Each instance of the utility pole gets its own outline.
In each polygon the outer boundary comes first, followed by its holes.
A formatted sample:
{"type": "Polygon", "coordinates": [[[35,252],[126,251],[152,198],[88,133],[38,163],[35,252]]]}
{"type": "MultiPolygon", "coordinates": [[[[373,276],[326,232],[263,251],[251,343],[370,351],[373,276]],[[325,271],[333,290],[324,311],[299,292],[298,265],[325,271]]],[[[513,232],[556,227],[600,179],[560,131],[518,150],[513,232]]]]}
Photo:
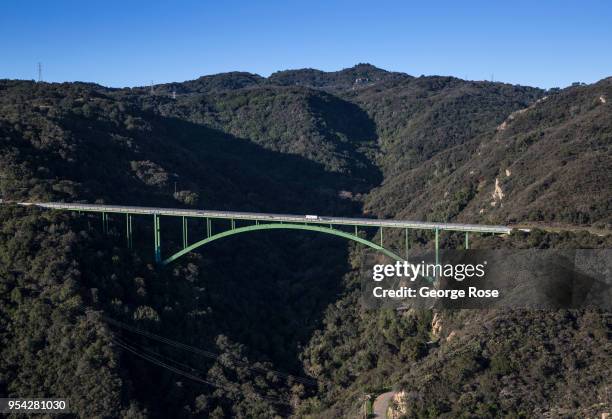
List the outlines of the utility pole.
{"type": "Polygon", "coordinates": [[[153,95],[154,93],[153,79],[152,81],[151,79],[150,86],[150,94],[153,95]]]}
{"type": "Polygon", "coordinates": [[[37,66],[38,68],[38,82],[41,82],[42,80],[42,63],[40,62],[39,61],[37,66]]]}

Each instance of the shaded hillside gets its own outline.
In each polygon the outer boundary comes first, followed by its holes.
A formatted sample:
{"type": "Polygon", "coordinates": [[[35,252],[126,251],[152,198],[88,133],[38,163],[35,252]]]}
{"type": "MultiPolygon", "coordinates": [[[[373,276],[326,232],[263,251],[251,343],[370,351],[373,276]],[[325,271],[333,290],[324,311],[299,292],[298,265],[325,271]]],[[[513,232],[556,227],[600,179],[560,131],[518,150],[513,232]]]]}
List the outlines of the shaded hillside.
{"type": "Polygon", "coordinates": [[[323,165],[326,170],[345,174],[351,177],[355,185],[360,185],[362,190],[368,189],[381,180],[378,169],[372,161],[376,135],[374,124],[358,106],[326,93],[301,87],[260,87],[211,95],[188,95],[173,102],[162,104],[154,103],[161,114],[170,115],[196,123],[210,126],[237,137],[247,139],[267,149],[300,156],[323,165]]]}
{"type": "Polygon", "coordinates": [[[355,181],[343,174],[329,172],[321,164],[296,156],[267,150],[250,141],[239,138],[210,127],[174,117],[159,115],[132,102],[115,98],[99,87],[88,85],[52,85],[27,82],[2,82],[0,101],[2,152],[0,159],[0,194],[7,200],[83,200],[122,203],[185,205],[201,207],[304,212],[317,209],[329,212],[344,212],[352,206],[336,198],[338,191],[351,188],[355,181]]]}

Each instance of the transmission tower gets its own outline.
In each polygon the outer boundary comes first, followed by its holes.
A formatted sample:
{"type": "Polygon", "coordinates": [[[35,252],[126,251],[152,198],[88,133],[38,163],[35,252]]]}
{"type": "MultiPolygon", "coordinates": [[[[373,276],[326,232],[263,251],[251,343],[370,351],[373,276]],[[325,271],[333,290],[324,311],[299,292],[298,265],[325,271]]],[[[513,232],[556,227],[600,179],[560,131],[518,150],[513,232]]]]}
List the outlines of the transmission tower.
{"type": "Polygon", "coordinates": [[[37,66],[38,68],[38,82],[41,82],[42,80],[42,63],[40,62],[39,61],[37,66]]]}

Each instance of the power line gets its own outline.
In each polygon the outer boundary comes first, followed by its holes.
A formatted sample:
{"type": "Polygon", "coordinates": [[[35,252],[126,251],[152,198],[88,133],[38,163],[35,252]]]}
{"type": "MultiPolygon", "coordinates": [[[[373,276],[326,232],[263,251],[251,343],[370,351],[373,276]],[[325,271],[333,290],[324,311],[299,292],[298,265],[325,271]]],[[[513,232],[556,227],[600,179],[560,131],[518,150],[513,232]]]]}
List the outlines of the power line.
{"type": "MultiPolygon", "coordinates": [[[[98,311],[94,311],[90,308],[76,303],[73,307],[85,315],[95,314],[108,324],[140,335],[156,341],[212,359],[219,361],[222,355],[179,342],[130,325],[107,316],[98,311]]],[[[263,373],[273,373],[281,377],[309,386],[318,386],[318,381],[286,373],[272,369],[253,365],[243,361],[232,359],[231,362],[236,365],[244,367],[252,371],[263,373]]],[[[41,293],[43,291],[33,290],[29,290],[41,293]]]]}
{"type": "MultiPolygon", "coordinates": [[[[137,349],[118,339],[114,338],[113,337],[112,342],[123,349],[151,363],[194,381],[231,392],[232,389],[214,382],[206,380],[187,371],[182,370],[166,363],[153,356],[141,353],[137,349]]],[[[266,397],[258,394],[254,394],[254,397],[276,404],[291,405],[289,403],[279,398],[266,397]]],[[[174,360],[170,359],[174,363],[182,364],[174,360]]],[[[186,366],[192,370],[197,371],[191,367],[186,366]]],[[[149,350],[145,350],[148,352],[153,352],[149,350]]]]}
{"type": "MultiPolygon", "coordinates": [[[[204,379],[199,376],[166,363],[151,355],[148,355],[138,351],[138,349],[118,338],[111,336],[110,338],[112,343],[140,358],[191,380],[225,390],[229,393],[234,390],[220,384],[204,379]]],[[[194,372],[202,372],[188,365],[169,357],[157,353],[149,349],[140,348],[148,353],[163,357],[180,366],[185,367],[194,372]]],[[[276,404],[291,406],[291,404],[281,398],[267,397],[254,393],[253,397],[276,404]]],[[[91,312],[86,311],[87,308],[79,304],[76,304],[72,307],[87,315],[91,312]]],[[[110,320],[115,323],[122,323],[101,315],[99,316],[107,321],[110,320]]],[[[41,294],[42,290],[33,290],[28,290],[41,294]]],[[[128,324],[123,326],[131,327],[128,324]]],[[[43,298],[51,302],[48,298],[43,298]]]]}
{"type": "MultiPolygon", "coordinates": [[[[204,356],[212,359],[219,360],[222,355],[218,354],[195,347],[176,341],[164,337],[132,326],[108,317],[98,313],[101,319],[110,324],[126,330],[130,331],[171,346],[204,356]]],[[[242,366],[254,371],[262,372],[266,373],[270,372],[285,378],[307,385],[317,386],[318,382],[314,380],[292,375],[287,373],[263,367],[254,366],[242,361],[232,360],[234,364],[242,366]]]]}

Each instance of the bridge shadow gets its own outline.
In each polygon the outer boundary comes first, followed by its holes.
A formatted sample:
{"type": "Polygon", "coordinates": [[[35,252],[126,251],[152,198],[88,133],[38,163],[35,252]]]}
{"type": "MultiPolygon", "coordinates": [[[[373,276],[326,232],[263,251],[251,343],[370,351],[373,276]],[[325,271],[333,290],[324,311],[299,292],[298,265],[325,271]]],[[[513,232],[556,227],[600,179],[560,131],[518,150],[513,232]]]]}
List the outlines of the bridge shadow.
{"type": "MultiPolygon", "coordinates": [[[[58,157],[53,155],[48,158],[56,177],[79,184],[79,190],[74,192],[56,188],[48,199],[66,200],[83,199],[92,202],[118,203],[136,205],[166,206],[253,211],[300,212],[326,211],[337,215],[360,213],[360,206],[353,201],[338,197],[343,192],[345,198],[368,191],[380,182],[382,173],[371,163],[366,163],[362,155],[348,159],[353,168],[339,167],[335,170],[318,161],[298,155],[272,150],[274,141],[262,145],[212,128],[173,117],[148,114],[141,117],[150,124],[150,129],[130,131],[105,125],[101,127],[79,121],[70,127],[76,137],[82,138],[75,146],[75,158],[71,161],[54,161],[58,157]]],[[[347,143],[338,141],[338,154],[349,154],[347,143]]]]}
{"type": "MultiPolygon", "coordinates": [[[[82,201],[118,204],[282,212],[323,212],[339,215],[360,213],[360,204],[350,199],[351,195],[367,192],[381,181],[381,172],[357,150],[362,145],[350,146],[352,139],[361,145],[368,134],[373,134],[373,129],[364,121],[364,128],[353,133],[340,122],[327,121],[335,131],[344,129],[343,140],[336,138],[329,140],[337,146],[334,153],[341,157],[347,156],[348,167],[329,168],[318,156],[305,156],[272,150],[277,147],[274,140],[254,142],[204,125],[144,111],[133,115],[147,129],[138,129],[82,116],[61,122],[76,141],[70,144],[71,159],[63,158],[61,153],[44,153],[35,149],[28,151],[38,155],[32,157],[54,175],[56,185],[14,197],[15,200],[70,201],[82,201]]],[[[302,145],[296,144],[294,152],[298,153],[302,145]]]]}
{"type": "Polygon", "coordinates": [[[177,174],[178,188],[196,191],[201,197],[201,204],[207,208],[229,209],[251,211],[302,212],[326,210],[330,213],[352,214],[360,211],[360,207],[340,197],[341,190],[354,194],[366,192],[379,183],[381,178],[379,170],[372,165],[368,166],[361,162],[351,171],[332,171],[322,163],[299,155],[276,151],[245,138],[240,138],[221,131],[175,118],[163,118],[157,129],[166,137],[173,139],[173,144],[158,143],[152,154],[164,153],[167,157],[168,169],[177,174]]]}

